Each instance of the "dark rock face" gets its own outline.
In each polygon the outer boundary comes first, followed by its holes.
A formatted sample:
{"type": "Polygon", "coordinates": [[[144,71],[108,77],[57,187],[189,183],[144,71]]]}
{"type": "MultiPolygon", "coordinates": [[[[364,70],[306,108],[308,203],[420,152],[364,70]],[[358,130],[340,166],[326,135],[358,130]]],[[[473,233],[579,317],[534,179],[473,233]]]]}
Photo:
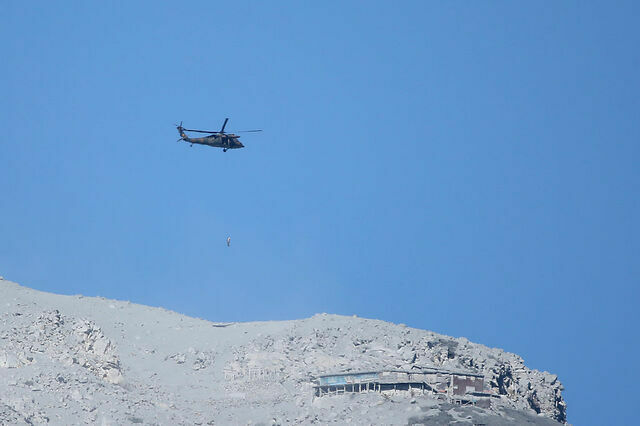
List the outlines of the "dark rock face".
{"type": "Polygon", "coordinates": [[[525,400],[529,408],[538,414],[542,414],[562,423],[566,423],[566,405],[561,394],[563,388],[556,376],[549,373],[526,369],[521,358],[510,353],[512,357],[508,363],[504,363],[491,369],[489,373],[492,377],[489,382],[490,386],[497,391],[498,395],[503,395],[514,401],[525,400]]]}

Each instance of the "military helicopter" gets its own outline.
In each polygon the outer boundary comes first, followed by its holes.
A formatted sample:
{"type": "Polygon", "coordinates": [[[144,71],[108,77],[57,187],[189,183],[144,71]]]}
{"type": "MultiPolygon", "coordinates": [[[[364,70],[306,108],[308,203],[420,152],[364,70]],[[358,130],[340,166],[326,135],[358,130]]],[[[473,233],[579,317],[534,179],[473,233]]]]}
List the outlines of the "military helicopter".
{"type": "MultiPolygon", "coordinates": [[[[181,138],[176,141],[184,141],[190,143],[192,147],[194,144],[199,144],[223,148],[223,152],[225,152],[229,149],[239,149],[245,147],[239,140],[239,136],[232,133],[225,133],[225,128],[229,118],[226,118],[220,131],[207,131],[183,128],[181,121],[180,125],[176,125],[178,131],[181,138]],[[198,138],[191,138],[184,133],[185,131],[208,134],[207,136],[198,138]]],[[[237,133],[252,132],[259,132],[263,130],[248,130],[244,131],[240,131],[237,133]]]]}

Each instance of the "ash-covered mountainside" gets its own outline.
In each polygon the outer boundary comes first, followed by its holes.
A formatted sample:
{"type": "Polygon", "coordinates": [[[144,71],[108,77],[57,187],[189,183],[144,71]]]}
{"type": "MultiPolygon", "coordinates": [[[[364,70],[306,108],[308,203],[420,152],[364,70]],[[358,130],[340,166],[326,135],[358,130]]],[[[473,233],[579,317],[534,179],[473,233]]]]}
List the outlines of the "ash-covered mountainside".
{"type": "Polygon", "coordinates": [[[0,279],[0,424],[133,424],[308,424],[312,423],[397,424],[525,424],[552,425],[566,422],[566,407],[561,394],[562,386],[555,375],[528,369],[519,356],[456,338],[376,320],[323,314],[301,320],[276,322],[216,323],[188,317],[167,310],[100,298],[56,295],[37,291],[0,279]]]}

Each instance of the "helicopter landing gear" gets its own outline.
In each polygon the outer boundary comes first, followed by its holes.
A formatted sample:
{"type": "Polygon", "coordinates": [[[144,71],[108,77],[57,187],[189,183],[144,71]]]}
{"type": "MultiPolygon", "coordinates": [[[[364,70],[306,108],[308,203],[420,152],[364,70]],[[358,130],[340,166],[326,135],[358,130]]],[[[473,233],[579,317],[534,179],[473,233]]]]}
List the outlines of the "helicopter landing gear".
{"type": "Polygon", "coordinates": [[[227,148],[223,148],[223,152],[226,152],[227,150],[227,148]]]}

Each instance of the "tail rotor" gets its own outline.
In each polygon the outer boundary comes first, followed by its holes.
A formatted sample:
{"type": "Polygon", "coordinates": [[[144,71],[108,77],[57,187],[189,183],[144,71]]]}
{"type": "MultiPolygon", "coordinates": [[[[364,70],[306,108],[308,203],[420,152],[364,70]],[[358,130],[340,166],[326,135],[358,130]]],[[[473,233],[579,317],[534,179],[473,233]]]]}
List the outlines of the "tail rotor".
{"type": "Polygon", "coordinates": [[[184,140],[184,127],[182,126],[183,122],[181,121],[179,125],[177,123],[175,124],[178,131],[181,137],[176,141],[178,142],[182,140],[184,140]]]}

